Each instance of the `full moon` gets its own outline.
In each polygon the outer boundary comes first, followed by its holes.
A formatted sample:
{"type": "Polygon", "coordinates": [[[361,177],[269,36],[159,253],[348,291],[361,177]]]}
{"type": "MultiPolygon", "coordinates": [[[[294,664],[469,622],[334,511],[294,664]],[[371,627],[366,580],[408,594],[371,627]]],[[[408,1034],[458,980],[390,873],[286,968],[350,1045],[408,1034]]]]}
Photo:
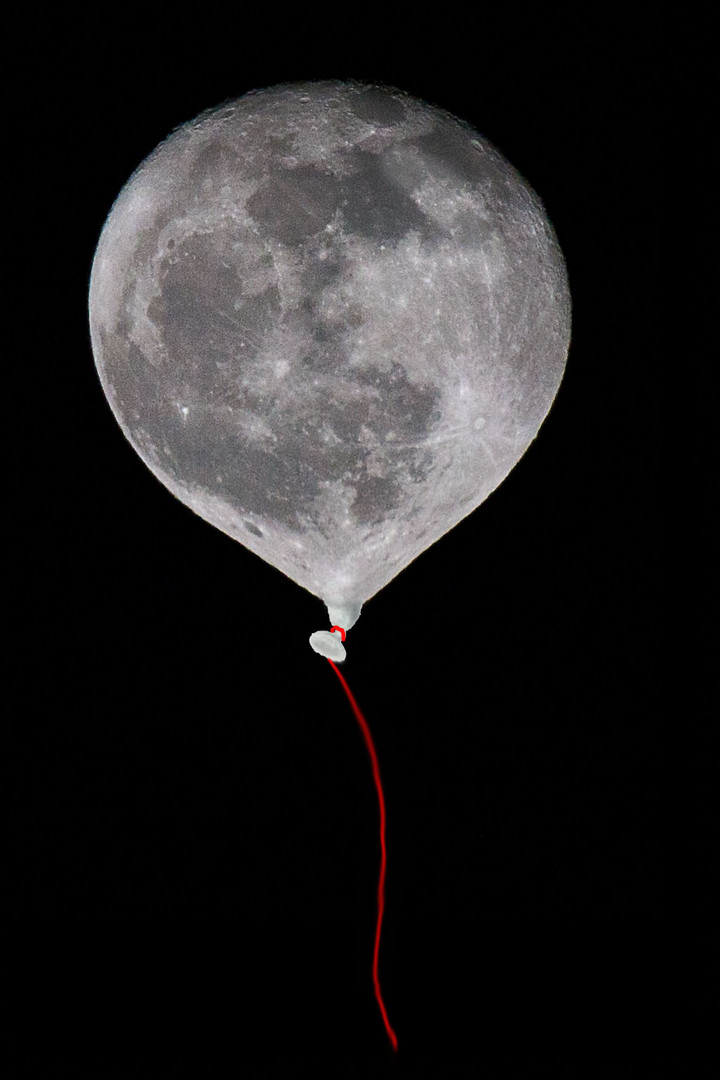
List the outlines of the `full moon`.
{"type": "Polygon", "coordinates": [[[138,168],[119,195],[102,230],[92,269],[89,300],[91,340],[102,387],[125,435],[150,470],[180,501],[327,603],[331,621],[349,629],[363,603],[488,496],[525,452],[547,414],[562,378],[570,337],[570,299],[563,257],[539,198],[501,154],[469,125],[438,108],[387,87],[330,81],[272,86],[210,110],[174,131],[138,168]]]}

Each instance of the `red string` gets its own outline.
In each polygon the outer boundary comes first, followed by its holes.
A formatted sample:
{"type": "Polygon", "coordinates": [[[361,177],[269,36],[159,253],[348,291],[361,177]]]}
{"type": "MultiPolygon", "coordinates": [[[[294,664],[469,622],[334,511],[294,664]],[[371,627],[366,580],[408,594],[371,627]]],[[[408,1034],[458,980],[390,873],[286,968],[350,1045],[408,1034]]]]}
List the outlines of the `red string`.
{"type": "Polygon", "coordinates": [[[378,912],[373,961],[373,978],[376,996],[386,1030],[394,1050],[397,1051],[397,1037],[390,1024],[382,997],[378,971],[378,965],[381,929],[384,907],[384,887],[386,868],[385,826],[386,822],[385,805],[377,757],[368,725],[353,696],[345,679],[333,661],[327,658],[342,684],[361,729],[371,760],[374,780],[378,795],[380,816],[381,863],[378,888],[378,912]]]}

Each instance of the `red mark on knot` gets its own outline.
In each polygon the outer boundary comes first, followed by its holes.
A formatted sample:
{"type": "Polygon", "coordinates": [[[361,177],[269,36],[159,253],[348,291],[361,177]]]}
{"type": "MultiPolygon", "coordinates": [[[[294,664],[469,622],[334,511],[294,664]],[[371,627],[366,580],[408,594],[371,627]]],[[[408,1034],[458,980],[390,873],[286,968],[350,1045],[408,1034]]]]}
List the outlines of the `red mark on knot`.
{"type": "Polygon", "coordinates": [[[346,635],[346,631],[342,628],[338,626],[332,626],[330,632],[333,632],[337,630],[340,632],[342,641],[344,642],[346,635]]]}

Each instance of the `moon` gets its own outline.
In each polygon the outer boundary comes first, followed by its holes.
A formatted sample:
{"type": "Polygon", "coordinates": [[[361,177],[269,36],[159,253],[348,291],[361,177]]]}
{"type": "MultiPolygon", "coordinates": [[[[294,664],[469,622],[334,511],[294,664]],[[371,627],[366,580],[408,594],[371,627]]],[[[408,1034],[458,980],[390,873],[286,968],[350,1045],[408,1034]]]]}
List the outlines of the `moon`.
{"type": "Polygon", "coordinates": [[[570,338],[570,296],[562,253],[542,204],[525,180],[484,137],[453,115],[394,89],[344,81],[285,84],[257,91],[208,111],[174,131],[136,170],[116,200],[102,230],[92,268],[89,299],[91,343],[102,388],[126,437],[155,476],[184,504],[327,603],[332,622],[349,629],[363,604],[418,555],[483,502],[511,470],[535,437],[562,380],[570,338]]]}

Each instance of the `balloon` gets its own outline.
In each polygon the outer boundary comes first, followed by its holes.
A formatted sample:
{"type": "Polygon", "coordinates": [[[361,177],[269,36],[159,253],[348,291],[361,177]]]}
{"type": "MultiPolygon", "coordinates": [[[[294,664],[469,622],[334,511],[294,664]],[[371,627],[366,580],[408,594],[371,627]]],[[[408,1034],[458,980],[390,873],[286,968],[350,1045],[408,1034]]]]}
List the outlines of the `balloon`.
{"type": "MultiPolygon", "coordinates": [[[[390,88],[335,81],[274,86],[225,103],[177,129],[142,163],[117,197],[101,233],[91,273],[89,305],[92,346],[102,387],[126,437],[153,473],[182,502],[325,602],[332,624],[349,630],[365,602],[492,492],[526,451],[550,408],[564,371],[570,335],[570,300],[563,258],[541,202],[516,170],[471,127],[444,111],[390,88]]],[[[340,657],[336,631],[316,635],[319,652],[340,657]]]]}

